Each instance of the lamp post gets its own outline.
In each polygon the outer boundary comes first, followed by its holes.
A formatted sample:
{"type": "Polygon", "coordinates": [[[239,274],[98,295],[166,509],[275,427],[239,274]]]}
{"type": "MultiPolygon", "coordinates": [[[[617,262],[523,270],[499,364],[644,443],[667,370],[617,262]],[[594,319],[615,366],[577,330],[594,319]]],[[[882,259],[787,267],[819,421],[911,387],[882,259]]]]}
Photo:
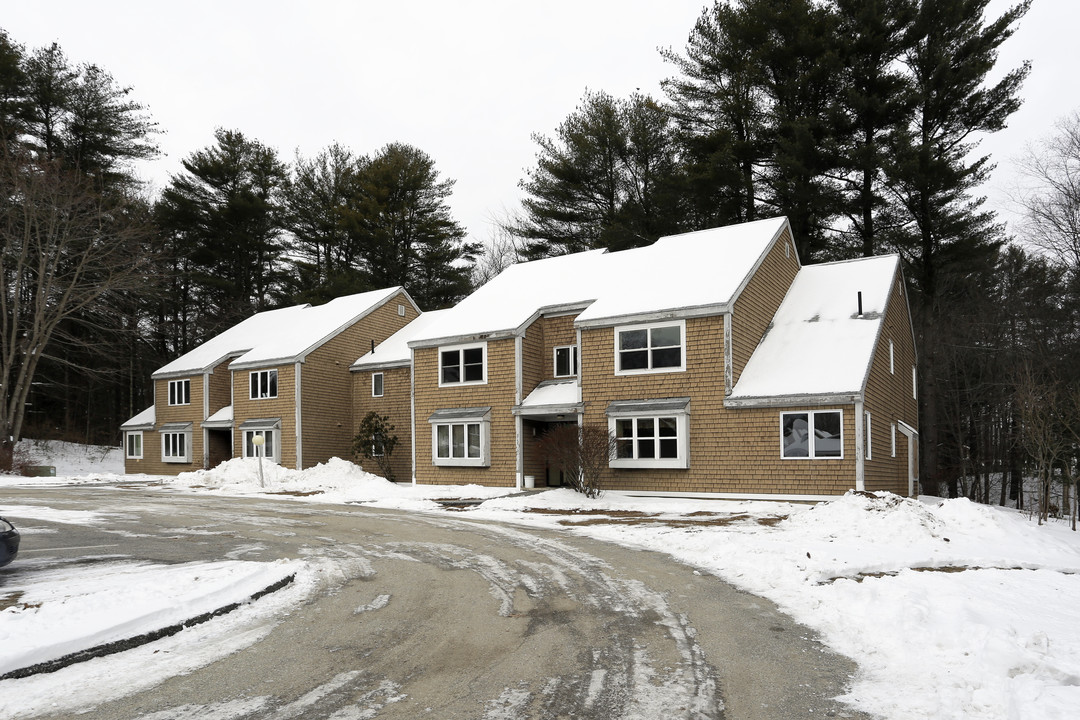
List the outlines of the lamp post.
{"type": "Polygon", "coordinates": [[[259,460],[260,487],[265,488],[262,459],[264,451],[265,437],[261,434],[255,434],[252,439],[252,442],[256,449],[256,455],[258,456],[259,460]]]}

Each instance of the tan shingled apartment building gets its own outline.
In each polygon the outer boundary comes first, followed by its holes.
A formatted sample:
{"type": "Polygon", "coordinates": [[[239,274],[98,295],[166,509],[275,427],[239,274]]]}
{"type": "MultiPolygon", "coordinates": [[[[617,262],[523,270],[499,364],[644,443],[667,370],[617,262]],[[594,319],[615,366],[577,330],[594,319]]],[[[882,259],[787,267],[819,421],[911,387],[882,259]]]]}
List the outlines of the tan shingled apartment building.
{"type": "Polygon", "coordinates": [[[478,484],[509,487],[558,486],[563,480],[536,450],[537,439],[550,428],[564,423],[606,426],[617,442],[602,487],[633,492],[775,499],[818,499],[856,490],[887,490],[905,495],[917,493],[917,384],[914,338],[899,258],[894,255],[802,267],[785,217],[662,238],[648,247],[618,252],[592,251],[513,265],[449,310],[420,314],[401,288],[387,291],[344,330],[325,336],[326,352],[251,351],[238,347],[210,362],[181,358],[155,373],[156,406],[124,424],[129,472],[172,472],[252,454],[248,442],[254,433],[271,433],[276,460],[290,467],[308,467],[335,454],[345,457],[360,420],[371,409],[390,418],[400,443],[393,456],[396,479],[428,484],[478,484]],[[203,415],[174,408],[176,380],[187,379],[203,415]],[[167,456],[177,432],[191,432],[185,464],[167,456]],[[277,400],[266,403],[263,372],[277,370],[277,400]],[[130,457],[136,432],[143,457],[130,457]],[[352,373],[344,385],[339,367],[352,373]]]}

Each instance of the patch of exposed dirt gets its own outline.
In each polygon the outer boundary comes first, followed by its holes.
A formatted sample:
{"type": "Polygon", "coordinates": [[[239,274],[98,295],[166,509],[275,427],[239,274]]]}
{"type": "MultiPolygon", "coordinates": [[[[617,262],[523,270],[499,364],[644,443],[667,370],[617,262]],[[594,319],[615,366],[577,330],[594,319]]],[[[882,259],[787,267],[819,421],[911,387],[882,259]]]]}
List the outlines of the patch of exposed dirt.
{"type": "Polygon", "coordinates": [[[606,524],[636,526],[648,525],[653,526],[664,526],[676,528],[703,527],[719,527],[728,526],[739,523],[755,523],[759,525],[770,527],[783,520],[787,516],[754,517],[747,515],[735,515],[723,516],[713,515],[709,517],[699,517],[692,519],[688,516],[681,518],[662,518],[654,516],[648,516],[621,518],[611,517],[595,517],[580,521],[570,520],[560,520],[559,524],[565,526],[585,526],[606,524]]]}
{"type": "Polygon", "coordinates": [[[282,495],[298,497],[305,497],[323,494],[323,491],[319,490],[312,491],[278,491],[266,494],[273,495],[282,495]]]}
{"type": "Polygon", "coordinates": [[[16,591],[4,595],[0,595],[0,612],[9,608],[14,608],[18,610],[32,609],[41,607],[41,603],[32,603],[32,604],[20,602],[25,592],[21,591],[16,591]]]}

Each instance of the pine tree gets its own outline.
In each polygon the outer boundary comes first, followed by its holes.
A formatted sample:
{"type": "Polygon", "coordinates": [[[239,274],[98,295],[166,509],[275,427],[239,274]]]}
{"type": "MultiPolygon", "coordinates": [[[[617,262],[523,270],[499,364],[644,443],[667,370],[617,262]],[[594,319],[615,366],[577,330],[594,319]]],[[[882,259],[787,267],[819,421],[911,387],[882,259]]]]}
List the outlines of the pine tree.
{"type": "Polygon", "coordinates": [[[915,40],[903,59],[909,73],[914,111],[911,125],[897,134],[891,152],[894,160],[886,168],[890,190],[903,206],[909,220],[908,228],[894,240],[907,262],[908,279],[912,282],[916,326],[920,350],[922,456],[924,482],[929,492],[935,493],[941,473],[939,432],[942,389],[949,384],[938,364],[941,341],[937,327],[939,316],[947,311],[950,295],[962,292],[977,274],[990,273],[1004,236],[992,213],[981,209],[982,199],[974,195],[976,187],[987,179],[991,166],[987,156],[971,158],[974,134],[1002,130],[1009,115],[1019,107],[1018,91],[1029,70],[1028,63],[1009,72],[991,87],[985,84],[996,62],[999,47],[1015,31],[1015,25],[1029,7],[1028,1],[1014,7],[997,19],[984,25],[984,11],[989,0],[922,0],[914,26],[915,40]]]}
{"type": "Polygon", "coordinates": [[[596,248],[621,249],[649,244],[662,235],[677,231],[681,220],[674,184],[677,167],[668,114],[651,97],[636,94],[623,101],[603,92],[586,92],[581,104],[559,126],[553,139],[536,133],[533,137],[539,148],[536,166],[520,184],[527,195],[522,216],[510,225],[510,231],[525,241],[523,252],[529,259],[596,248]]]}
{"type": "MultiPolygon", "coordinates": [[[[285,249],[283,232],[284,222],[281,194],[288,172],[274,150],[235,131],[219,129],[215,132],[216,145],[195,152],[183,161],[184,172],[174,176],[157,204],[156,215],[163,231],[169,236],[173,256],[190,271],[189,297],[170,298],[171,307],[183,307],[197,317],[176,318],[193,336],[182,341],[182,347],[220,332],[256,312],[270,308],[286,268],[282,256],[285,249]]],[[[174,316],[173,309],[163,315],[174,316]]]]}
{"type": "Polygon", "coordinates": [[[370,289],[403,285],[422,308],[433,309],[452,304],[469,292],[471,264],[479,247],[464,241],[465,229],[452,218],[448,203],[454,180],[441,180],[433,159],[420,149],[401,143],[391,143],[370,158],[363,158],[358,162],[347,204],[340,213],[351,243],[359,255],[363,277],[370,289]]]}

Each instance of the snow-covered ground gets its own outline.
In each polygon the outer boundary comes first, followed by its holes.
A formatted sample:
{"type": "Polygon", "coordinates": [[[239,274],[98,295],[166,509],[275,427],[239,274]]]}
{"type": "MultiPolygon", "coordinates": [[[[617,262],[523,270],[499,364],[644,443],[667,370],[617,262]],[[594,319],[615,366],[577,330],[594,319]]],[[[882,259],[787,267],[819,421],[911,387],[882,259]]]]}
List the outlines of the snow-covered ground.
{"type": "MultiPolygon", "coordinates": [[[[0,485],[39,483],[99,483],[140,479],[181,491],[245,495],[288,492],[296,502],[353,502],[425,512],[447,512],[432,499],[454,497],[488,498],[465,516],[555,528],[637,547],[658,550],[773,601],[799,621],[818,631],[829,646],[855,660],[860,668],[846,699],[856,707],[889,718],[1051,719],[1076,717],[1080,686],[1080,536],[1061,521],[1041,526],[1024,513],[962,501],[853,494],[815,507],[782,503],[646,498],[611,492],[594,501],[564,489],[523,496],[476,486],[454,488],[394,485],[341,460],[298,473],[266,463],[262,488],[256,463],[233,460],[217,469],[168,478],[123,475],[119,454],[101,461],[100,453],[53,449],[48,462],[76,476],[52,478],[0,478],[0,485]]],[[[129,567],[95,575],[89,587],[78,578],[61,586],[46,573],[40,584],[24,589],[21,606],[0,611],[0,673],[46,643],[67,648],[92,645],[118,626],[128,636],[165,622],[159,597],[191,587],[191,573],[204,577],[192,607],[209,607],[238,601],[254,586],[297,572],[296,593],[310,587],[313,579],[291,563],[228,563],[174,569],[129,567]],[[136,598],[120,610],[102,601],[114,587],[122,587],[136,598]],[[66,604],[52,617],[49,600],[61,596],[66,604]]],[[[1,512],[30,527],[34,518],[63,522],[82,522],[46,508],[0,506],[1,512]]],[[[17,681],[24,692],[47,694],[62,677],[57,673],[17,681]]]]}

